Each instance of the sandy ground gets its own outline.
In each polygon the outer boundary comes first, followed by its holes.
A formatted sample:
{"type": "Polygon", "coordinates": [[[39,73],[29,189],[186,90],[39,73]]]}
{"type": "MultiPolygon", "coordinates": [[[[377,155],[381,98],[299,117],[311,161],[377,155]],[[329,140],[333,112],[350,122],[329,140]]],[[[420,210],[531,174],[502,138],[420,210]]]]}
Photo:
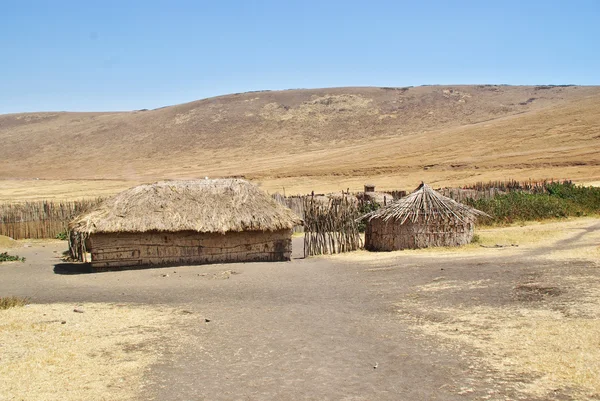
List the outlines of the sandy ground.
{"type": "MultiPolygon", "coordinates": [[[[37,243],[17,249],[27,262],[0,264],[0,295],[30,296],[36,308],[74,308],[83,303],[109,314],[114,304],[147,311],[146,326],[170,311],[188,312],[168,314],[168,326],[154,334],[162,347],[152,346],[153,341],[138,341],[139,359],[154,355],[145,369],[143,363],[130,374],[140,379],[137,386],[121,398],[118,392],[113,399],[206,400],[271,399],[417,400],[512,399],[540,400],[595,399],[600,397],[598,366],[600,272],[597,256],[600,220],[588,219],[568,222],[557,235],[543,235],[518,247],[481,249],[451,253],[396,253],[384,255],[349,255],[298,259],[302,238],[294,238],[295,259],[287,263],[264,263],[194,266],[85,274],[67,274],[58,257],[65,243],[37,243]]],[[[35,399],[24,385],[21,399],[35,399]]],[[[80,399],[96,399],[83,393],[80,399]]],[[[57,384],[57,394],[66,389],[57,384]]]]}

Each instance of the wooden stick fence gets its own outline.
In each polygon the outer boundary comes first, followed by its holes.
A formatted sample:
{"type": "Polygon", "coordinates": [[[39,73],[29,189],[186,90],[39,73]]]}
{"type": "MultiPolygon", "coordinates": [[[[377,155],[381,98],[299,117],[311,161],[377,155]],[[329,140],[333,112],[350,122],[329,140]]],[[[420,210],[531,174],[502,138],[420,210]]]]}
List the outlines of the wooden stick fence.
{"type": "Polygon", "coordinates": [[[472,185],[464,186],[463,189],[471,189],[479,191],[490,189],[496,189],[503,192],[524,191],[532,193],[541,193],[546,192],[547,185],[555,182],[554,179],[545,179],[543,180],[534,180],[522,181],[510,180],[500,181],[478,182],[472,185]]]}
{"type": "Polygon", "coordinates": [[[474,189],[452,188],[442,188],[437,191],[444,196],[448,197],[458,202],[464,203],[468,199],[478,200],[481,199],[489,199],[493,198],[498,195],[507,193],[497,188],[474,189]]]}
{"type": "MultiPolygon", "coordinates": [[[[65,232],[69,221],[79,214],[100,202],[100,199],[76,201],[47,201],[0,204],[0,234],[16,239],[33,238],[54,238],[59,234],[65,232]]],[[[461,188],[443,188],[439,192],[462,203],[468,198],[477,199],[484,198],[488,199],[507,192],[516,191],[523,191],[533,193],[546,192],[546,186],[554,180],[526,181],[522,182],[511,180],[501,181],[480,182],[461,188]]],[[[307,204],[314,205],[311,213],[334,213],[334,211],[317,210],[316,196],[303,196],[287,197],[274,193],[273,198],[291,209],[300,217],[306,220],[306,210],[307,204]]],[[[332,199],[332,208],[338,212],[343,199],[347,199],[348,193],[344,192],[342,196],[332,199]]],[[[330,227],[337,226],[332,222],[320,217],[315,224],[319,224],[317,233],[322,236],[321,224],[330,227]]],[[[392,194],[395,200],[406,195],[406,190],[386,191],[392,194]]],[[[334,250],[320,248],[319,253],[337,253],[338,245],[335,239],[334,250]]],[[[311,252],[313,247],[319,248],[319,240],[316,239],[308,245],[311,252]]],[[[305,226],[295,226],[294,232],[304,232],[305,226]]],[[[330,207],[321,202],[319,207],[330,207]]],[[[342,240],[340,244],[346,244],[346,240],[342,240]]],[[[347,245],[340,245],[343,249],[347,245]]],[[[359,208],[354,204],[355,209],[359,208]]]]}
{"type": "MultiPolygon", "coordinates": [[[[271,195],[276,201],[292,210],[299,218],[303,219],[304,213],[304,196],[295,196],[287,197],[278,193],[271,195]]],[[[299,233],[304,232],[304,225],[298,225],[293,228],[294,233],[299,233]]]]}
{"type": "Polygon", "coordinates": [[[473,185],[456,188],[442,188],[437,191],[443,195],[459,202],[464,202],[469,199],[477,200],[482,199],[491,199],[497,196],[513,192],[524,192],[534,194],[543,193],[547,192],[547,186],[555,182],[554,180],[526,181],[522,182],[511,180],[501,181],[479,182],[473,185]]]}
{"type": "Polygon", "coordinates": [[[74,217],[100,202],[101,199],[93,200],[69,201],[60,202],[48,201],[0,204],[0,235],[8,236],[14,239],[25,239],[54,238],[61,233],[66,232],[68,224],[74,217]]]}
{"type": "Polygon", "coordinates": [[[362,241],[359,234],[357,219],[360,215],[357,203],[350,201],[348,197],[333,198],[325,202],[317,200],[313,196],[304,198],[304,257],[322,254],[333,254],[352,251],[362,247],[362,241]]]}

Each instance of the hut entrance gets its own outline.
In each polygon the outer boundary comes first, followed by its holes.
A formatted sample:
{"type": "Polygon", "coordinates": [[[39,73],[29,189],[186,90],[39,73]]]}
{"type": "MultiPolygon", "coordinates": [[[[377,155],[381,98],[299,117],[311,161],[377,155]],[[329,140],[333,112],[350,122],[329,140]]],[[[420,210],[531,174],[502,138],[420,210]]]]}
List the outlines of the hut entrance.
{"type": "Polygon", "coordinates": [[[347,196],[324,200],[318,199],[313,196],[304,198],[304,257],[322,254],[333,254],[357,250],[362,247],[362,241],[360,237],[357,220],[360,215],[358,204],[347,196]]]}

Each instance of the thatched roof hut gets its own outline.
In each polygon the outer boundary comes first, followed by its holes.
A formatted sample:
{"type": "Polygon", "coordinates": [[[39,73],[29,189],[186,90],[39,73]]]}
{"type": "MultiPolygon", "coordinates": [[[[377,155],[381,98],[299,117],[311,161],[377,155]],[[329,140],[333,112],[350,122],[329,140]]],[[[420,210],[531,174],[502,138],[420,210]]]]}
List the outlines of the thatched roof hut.
{"type": "Polygon", "coordinates": [[[367,221],[365,236],[365,248],[374,251],[389,251],[393,250],[423,248],[434,246],[456,246],[469,243],[473,236],[475,222],[478,216],[488,216],[480,211],[452,200],[439,194],[426,184],[422,183],[413,193],[380,209],[363,216],[367,221]]]}
{"type": "Polygon", "coordinates": [[[81,260],[85,259],[86,251],[90,251],[92,264],[98,266],[118,266],[146,264],[198,263],[258,260],[289,260],[291,249],[291,231],[294,225],[301,224],[301,220],[290,210],[277,202],[253,184],[241,179],[213,179],[189,181],[167,181],[137,186],[121,193],[103,202],[94,209],[74,219],[70,225],[72,254],[81,260]]]}

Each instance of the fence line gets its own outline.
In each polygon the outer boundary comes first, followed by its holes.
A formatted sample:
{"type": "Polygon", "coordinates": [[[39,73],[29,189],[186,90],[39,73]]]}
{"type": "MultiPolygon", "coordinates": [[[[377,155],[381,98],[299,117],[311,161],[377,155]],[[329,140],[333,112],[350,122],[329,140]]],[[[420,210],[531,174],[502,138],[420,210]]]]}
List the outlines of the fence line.
{"type": "Polygon", "coordinates": [[[68,224],[74,217],[97,204],[101,199],[93,200],[69,201],[60,202],[52,201],[25,202],[23,203],[10,203],[0,204],[0,235],[8,236],[14,239],[23,239],[56,238],[57,235],[66,231],[68,224]]]}
{"type": "MultiPolygon", "coordinates": [[[[278,193],[276,193],[271,196],[279,203],[287,207],[293,211],[299,218],[303,219],[304,215],[304,197],[301,196],[287,197],[278,193]]],[[[296,225],[293,230],[295,233],[299,233],[304,232],[304,225],[296,225]]]]}
{"type": "Polygon", "coordinates": [[[554,180],[527,181],[521,182],[513,180],[505,181],[492,181],[484,183],[480,182],[470,186],[465,186],[461,188],[443,188],[436,190],[443,195],[453,199],[459,202],[464,202],[469,199],[476,200],[484,199],[488,200],[500,195],[506,194],[512,192],[524,192],[534,194],[547,192],[548,185],[554,183],[554,180]]]}
{"type": "Polygon", "coordinates": [[[471,185],[463,186],[462,189],[471,189],[480,191],[488,189],[497,189],[504,192],[523,191],[527,191],[533,193],[545,192],[547,185],[555,182],[555,179],[544,179],[542,180],[533,180],[523,181],[509,180],[499,181],[477,182],[471,185]]]}
{"type": "MultiPolygon", "coordinates": [[[[59,234],[65,231],[69,222],[77,215],[99,203],[102,199],[70,201],[46,201],[0,204],[0,234],[16,239],[33,238],[54,238],[59,234]]],[[[532,193],[546,192],[547,185],[553,183],[554,180],[523,181],[508,180],[502,181],[480,182],[460,188],[445,188],[438,190],[442,194],[460,202],[464,202],[470,198],[475,200],[484,199],[490,199],[498,195],[514,191],[522,191],[532,193]]],[[[286,197],[280,194],[273,194],[273,198],[293,211],[301,218],[306,219],[306,199],[311,199],[316,204],[317,195],[286,197]]],[[[331,199],[324,196],[319,196],[319,204],[326,205],[334,199],[350,199],[351,193],[342,191],[341,197],[337,194],[331,199]]],[[[406,190],[385,191],[396,200],[406,195],[406,190]]],[[[293,232],[304,232],[304,226],[295,226],[293,232]]],[[[359,199],[354,207],[358,209],[363,201],[359,199]]]]}
{"type": "Polygon", "coordinates": [[[481,199],[490,199],[498,195],[507,193],[497,188],[491,188],[478,190],[474,189],[452,188],[443,188],[436,191],[440,192],[439,193],[456,201],[464,203],[468,199],[478,200],[481,199]]]}
{"type": "Polygon", "coordinates": [[[339,198],[330,198],[327,204],[312,197],[304,197],[304,257],[322,254],[333,254],[352,251],[362,247],[362,241],[359,234],[357,219],[361,215],[357,203],[349,200],[346,196],[339,198]]]}

